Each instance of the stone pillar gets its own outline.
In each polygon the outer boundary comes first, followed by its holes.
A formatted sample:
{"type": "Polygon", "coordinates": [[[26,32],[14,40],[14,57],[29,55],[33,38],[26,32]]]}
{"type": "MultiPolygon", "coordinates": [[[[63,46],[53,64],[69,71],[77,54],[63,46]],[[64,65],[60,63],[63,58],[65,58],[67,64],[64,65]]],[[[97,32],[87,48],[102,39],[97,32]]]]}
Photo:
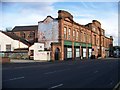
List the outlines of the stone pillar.
{"type": "Polygon", "coordinates": [[[86,47],[86,57],[88,60],[88,53],[89,55],[88,47],[86,47]]]}
{"type": "Polygon", "coordinates": [[[81,45],[81,60],[82,58],[83,60],[83,56],[82,53],[83,55],[83,50],[81,45]]]}
{"type": "Polygon", "coordinates": [[[61,53],[60,56],[61,54],[61,59],[59,60],[64,60],[64,40],[62,40],[61,43],[61,53]]]}
{"type": "Polygon", "coordinates": [[[58,36],[59,40],[61,49],[60,57],[60,60],[64,60],[64,29],[63,31],[64,27],[64,20],[61,18],[62,19],[58,20],[59,28],[59,36],[58,34],[59,38],[58,36]]]}
{"type": "Polygon", "coordinates": [[[82,49],[80,45],[80,60],[82,56],[82,49]]]}
{"type": "Polygon", "coordinates": [[[72,42],[72,60],[76,59],[74,57],[74,52],[75,54],[74,49],[74,42],[72,42]]]}

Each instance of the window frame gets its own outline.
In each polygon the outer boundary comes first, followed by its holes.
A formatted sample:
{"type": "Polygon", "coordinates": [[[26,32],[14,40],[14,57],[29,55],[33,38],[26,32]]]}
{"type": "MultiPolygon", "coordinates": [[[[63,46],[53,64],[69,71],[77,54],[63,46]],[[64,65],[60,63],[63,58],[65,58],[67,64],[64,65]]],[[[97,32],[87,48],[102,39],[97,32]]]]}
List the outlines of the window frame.
{"type": "Polygon", "coordinates": [[[67,36],[67,27],[64,27],[64,37],[66,40],[67,36]]]}
{"type": "Polygon", "coordinates": [[[11,51],[11,45],[12,44],[6,44],[6,51],[11,51]],[[9,45],[10,47],[8,47],[9,45]]]}

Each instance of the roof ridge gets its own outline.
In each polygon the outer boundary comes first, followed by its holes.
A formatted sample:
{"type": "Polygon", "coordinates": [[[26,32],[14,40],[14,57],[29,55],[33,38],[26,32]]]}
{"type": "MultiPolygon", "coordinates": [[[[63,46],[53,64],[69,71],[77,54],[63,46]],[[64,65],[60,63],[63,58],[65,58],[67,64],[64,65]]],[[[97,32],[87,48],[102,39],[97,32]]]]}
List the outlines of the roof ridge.
{"type": "Polygon", "coordinates": [[[28,26],[16,26],[11,30],[14,31],[27,31],[38,30],[38,25],[30,25],[28,26]]]}

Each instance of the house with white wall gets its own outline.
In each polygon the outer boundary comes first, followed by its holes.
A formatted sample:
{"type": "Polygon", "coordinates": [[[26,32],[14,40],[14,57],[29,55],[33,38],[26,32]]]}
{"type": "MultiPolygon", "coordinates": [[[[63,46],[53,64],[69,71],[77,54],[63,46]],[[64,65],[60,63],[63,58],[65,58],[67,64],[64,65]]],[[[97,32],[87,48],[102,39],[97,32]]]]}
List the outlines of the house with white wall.
{"type": "Polygon", "coordinates": [[[33,45],[29,47],[29,52],[30,58],[32,58],[34,60],[49,61],[50,59],[50,51],[44,51],[44,43],[34,43],[33,45]]]}
{"type": "Polygon", "coordinates": [[[30,44],[28,44],[30,43],[25,40],[19,37],[14,34],[2,31],[0,31],[0,52],[14,51],[15,49],[22,48],[28,48],[30,44]]]}

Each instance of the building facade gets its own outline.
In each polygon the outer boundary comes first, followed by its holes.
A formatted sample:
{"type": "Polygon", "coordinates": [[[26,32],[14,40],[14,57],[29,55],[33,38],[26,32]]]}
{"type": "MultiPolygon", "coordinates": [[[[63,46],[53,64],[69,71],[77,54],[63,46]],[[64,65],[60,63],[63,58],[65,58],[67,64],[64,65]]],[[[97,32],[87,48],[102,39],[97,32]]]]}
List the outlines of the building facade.
{"type": "MultiPolygon", "coordinates": [[[[78,59],[91,58],[91,56],[94,56],[95,58],[100,57],[104,58],[108,56],[109,56],[109,52],[110,44],[112,47],[113,43],[113,39],[111,35],[110,38],[109,38],[105,36],[105,31],[106,30],[102,29],[101,24],[99,21],[95,20],[92,21],[92,23],[89,23],[85,25],[80,25],[82,24],[77,23],[73,20],[73,16],[68,12],[67,11],[59,10],[58,13],[58,18],[53,18],[50,16],[49,16],[44,20],[43,21],[38,23],[38,27],[42,29],[39,29],[37,30],[40,32],[45,32],[48,34],[43,34],[44,37],[49,37],[50,40],[46,40],[47,41],[53,41],[49,43],[49,50],[51,50],[51,59],[54,60],[63,60],[74,59],[72,60],[78,59]],[[43,31],[42,27],[43,28],[45,29],[43,31]],[[56,24],[54,23],[55,21],[56,23],[56,24]],[[49,33],[48,31],[49,29],[49,33]],[[51,35],[50,33],[51,31],[51,35]],[[54,34],[52,34],[53,32],[54,34]],[[57,27],[54,27],[55,26],[57,27]],[[55,30],[55,33],[54,32],[55,30]]],[[[41,38],[39,38],[40,34],[38,36],[38,41],[40,39],[41,42],[41,38]]],[[[45,43],[45,39],[44,41],[45,43]]]]}
{"type": "Polygon", "coordinates": [[[96,58],[100,57],[104,58],[110,56],[114,55],[113,54],[112,47],[113,49],[113,38],[111,35],[109,38],[105,36],[105,31],[106,30],[102,29],[100,21],[94,20],[92,22],[85,25],[82,25],[78,23],[73,20],[73,16],[68,12],[63,10],[59,10],[58,13],[58,17],[56,18],[50,17],[52,16],[47,16],[43,21],[39,21],[38,24],[39,25],[25,26],[15,26],[11,32],[9,32],[9,33],[17,35],[17,36],[26,40],[32,45],[33,44],[36,42],[40,43],[44,43],[45,52],[46,51],[50,51],[51,53],[51,60],[67,60],[71,59],[73,60],[77,59],[96,58]]]}
{"type": "Polygon", "coordinates": [[[45,50],[51,50],[51,43],[54,42],[58,42],[58,30],[59,32],[58,24],[58,20],[55,18],[50,17],[52,16],[47,16],[47,18],[42,21],[38,22],[38,42],[44,43],[45,47],[45,50]]]}
{"type": "Polygon", "coordinates": [[[37,42],[37,35],[38,29],[38,25],[32,25],[28,26],[16,26],[12,29],[13,30],[8,33],[13,33],[17,35],[19,37],[23,38],[31,43],[37,42]]]}

